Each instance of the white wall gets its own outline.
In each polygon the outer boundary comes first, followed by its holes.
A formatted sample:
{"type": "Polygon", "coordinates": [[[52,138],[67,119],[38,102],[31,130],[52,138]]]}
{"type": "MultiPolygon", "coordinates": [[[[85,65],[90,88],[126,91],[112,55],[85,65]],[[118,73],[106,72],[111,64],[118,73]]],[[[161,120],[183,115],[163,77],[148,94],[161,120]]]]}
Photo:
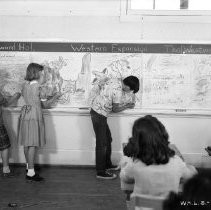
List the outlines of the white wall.
{"type": "MultiPolygon", "coordinates": [[[[45,110],[44,113],[46,129],[46,136],[47,142],[46,146],[39,150],[37,162],[45,164],[87,165],[94,165],[95,161],[95,139],[90,116],[88,111],[82,111],[77,109],[73,110],[52,109],[50,110],[45,110]]],[[[177,145],[187,161],[188,162],[197,166],[206,167],[210,167],[210,158],[205,155],[204,148],[208,145],[210,145],[211,134],[210,130],[211,118],[210,116],[194,116],[159,114],[154,114],[165,126],[169,133],[171,142],[177,145]]],[[[122,154],[122,143],[127,141],[130,136],[133,123],[136,119],[150,113],[140,113],[131,111],[129,112],[125,111],[125,112],[109,116],[108,121],[111,131],[113,139],[113,143],[112,145],[113,151],[112,158],[114,163],[118,163],[122,154]]],[[[20,163],[24,162],[23,148],[17,144],[17,132],[19,112],[17,109],[4,109],[4,121],[10,137],[12,145],[11,156],[11,162],[20,163]]]]}
{"type": "MultiPolygon", "coordinates": [[[[210,22],[196,22],[186,23],[175,21],[157,21],[156,17],[147,20],[143,19],[139,21],[126,21],[120,18],[121,10],[120,0],[80,0],[70,1],[42,0],[44,1],[32,0],[25,1],[17,0],[0,0],[0,41],[54,41],[125,42],[159,42],[207,43],[210,42],[211,32],[210,22]]],[[[39,163],[60,164],[87,165],[94,165],[94,159],[95,139],[89,114],[85,110],[82,114],[77,111],[65,111],[51,110],[45,112],[47,144],[40,152],[37,160],[39,163]]],[[[170,140],[177,145],[188,161],[197,165],[208,167],[211,160],[205,156],[204,147],[211,144],[211,116],[189,116],[167,115],[155,115],[165,124],[170,135],[170,140]]],[[[131,132],[131,128],[134,120],[145,114],[123,114],[114,115],[108,118],[114,141],[113,144],[113,157],[114,162],[118,162],[121,155],[121,142],[126,142],[131,132]]],[[[24,162],[24,160],[22,148],[17,145],[16,138],[19,112],[15,110],[11,111],[4,111],[4,119],[12,142],[11,161],[16,162],[24,162]]]]}

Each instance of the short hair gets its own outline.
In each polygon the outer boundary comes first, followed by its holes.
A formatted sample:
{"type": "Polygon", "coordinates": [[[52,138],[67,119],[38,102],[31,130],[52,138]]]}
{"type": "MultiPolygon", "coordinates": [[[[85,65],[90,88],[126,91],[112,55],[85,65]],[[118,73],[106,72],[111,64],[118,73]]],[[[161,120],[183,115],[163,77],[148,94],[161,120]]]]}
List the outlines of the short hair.
{"type": "Polygon", "coordinates": [[[133,90],[134,93],[137,93],[139,90],[139,79],[135,76],[130,76],[126,77],[124,80],[123,78],[123,83],[128,86],[129,86],[131,90],[133,90]]]}
{"type": "Polygon", "coordinates": [[[133,126],[132,133],[133,142],[135,142],[136,148],[135,150],[134,148],[135,153],[135,157],[143,162],[147,165],[158,164],[165,164],[169,162],[170,157],[173,157],[175,154],[175,152],[169,148],[165,137],[164,130],[159,128],[155,117],[149,119],[149,117],[142,117],[135,121],[133,126]]]}
{"type": "Polygon", "coordinates": [[[38,80],[40,76],[39,73],[39,72],[43,70],[45,68],[41,65],[36,63],[30,63],[27,68],[26,73],[26,75],[25,80],[30,81],[34,80],[38,80]]]}

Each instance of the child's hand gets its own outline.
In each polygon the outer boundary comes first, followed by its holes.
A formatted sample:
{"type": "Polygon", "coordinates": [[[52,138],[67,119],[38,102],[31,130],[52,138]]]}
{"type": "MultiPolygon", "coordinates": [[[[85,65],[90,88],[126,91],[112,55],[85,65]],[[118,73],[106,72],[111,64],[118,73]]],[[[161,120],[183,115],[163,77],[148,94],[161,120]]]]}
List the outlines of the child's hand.
{"type": "Polygon", "coordinates": [[[60,92],[56,92],[53,97],[56,99],[60,98],[63,94],[60,92]]]}
{"type": "Polygon", "coordinates": [[[124,149],[126,147],[127,143],[122,143],[122,148],[124,149]]]}
{"type": "Polygon", "coordinates": [[[135,107],[135,103],[129,103],[125,105],[127,106],[126,107],[130,109],[133,109],[135,107]]]}
{"type": "Polygon", "coordinates": [[[14,95],[15,98],[18,99],[21,97],[21,93],[20,92],[16,92],[14,95]]]}

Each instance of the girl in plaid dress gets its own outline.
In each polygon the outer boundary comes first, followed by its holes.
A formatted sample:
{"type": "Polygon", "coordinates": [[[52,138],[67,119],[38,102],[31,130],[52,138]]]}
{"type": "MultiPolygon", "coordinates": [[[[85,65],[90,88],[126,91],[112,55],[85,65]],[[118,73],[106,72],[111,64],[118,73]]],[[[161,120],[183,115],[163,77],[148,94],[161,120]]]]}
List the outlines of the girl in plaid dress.
{"type": "Polygon", "coordinates": [[[8,106],[13,103],[17,101],[21,95],[20,93],[15,93],[13,96],[5,98],[0,92],[0,151],[2,159],[3,169],[3,174],[1,174],[5,177],[12,177],[13,175],[10,170],[9,165],[9,149],[11,145],[10,142],[6,129],[3,122],[2,111],[2,106],[8,106]]]}
{"type": "Polygon", "coordinates": [[[44,180],[39,174],[35,173],[34,164],[36,149],[45,145],[46,141],[45,140],[45,134],[44,119],[42,111],[42,108],[50,108],[50,105],[56,101],[61,95],[60,93],[54,94],[51,98],[47,100],[45,99],[41,99],[41,85],[44,81],[44,75],[43,66],[35,63],[30,63],[27,68],[25,80],[27,80],[23,87],[22,91],[22,95],[24,99],[25,103],[21,110],[21,114],[19,120],[19,125],[18,140],[20,144],[24,146],[24,155],[25,155],[27,171],[26,178],[27,181],[35,181],[39,182],[44,180]]]}

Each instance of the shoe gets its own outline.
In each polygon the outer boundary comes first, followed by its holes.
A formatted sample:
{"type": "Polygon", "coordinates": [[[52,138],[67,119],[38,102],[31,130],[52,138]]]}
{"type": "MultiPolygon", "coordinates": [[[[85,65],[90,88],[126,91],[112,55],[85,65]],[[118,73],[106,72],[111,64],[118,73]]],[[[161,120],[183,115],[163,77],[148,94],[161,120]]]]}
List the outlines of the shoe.
{"type": "Polygon", "coordinates": [[[15,174],[12,172],[8,172],[10,173],[2,173],[2,176],[6,178],[11,178],[15,177],[15,174]]]}
{"type": "Polygon", "coordinates": [[[44,178],[40,176],[38,175],[40,174],[35,174],[35,175],[31,177],[31,176],[26,175],[26,181],[31,181],[31,182],[35,181],[36,182],[40,182],[44,181],[44,178]]]}
{"type": "Polygon", "coordinates": [[[100,179],[104,179],[109,180],[114,179],[118,176],[116,174],[110,173],[106,171],[107,172],[101,172],[97,173],[96,178],[100,179]]]}
{"type": "Polygon", "coordinates": [[[120,166],[112,165],[108,166],[110,167],[106,167],[106,170],[111,170],[116,171],[120,170],[120,166]]]}
{"type": "Polygon", "coordinates": [[[205,149],[210,157],[211,155],[211,151],[210,147],[209,147],[205,148],[205,149]]]}

